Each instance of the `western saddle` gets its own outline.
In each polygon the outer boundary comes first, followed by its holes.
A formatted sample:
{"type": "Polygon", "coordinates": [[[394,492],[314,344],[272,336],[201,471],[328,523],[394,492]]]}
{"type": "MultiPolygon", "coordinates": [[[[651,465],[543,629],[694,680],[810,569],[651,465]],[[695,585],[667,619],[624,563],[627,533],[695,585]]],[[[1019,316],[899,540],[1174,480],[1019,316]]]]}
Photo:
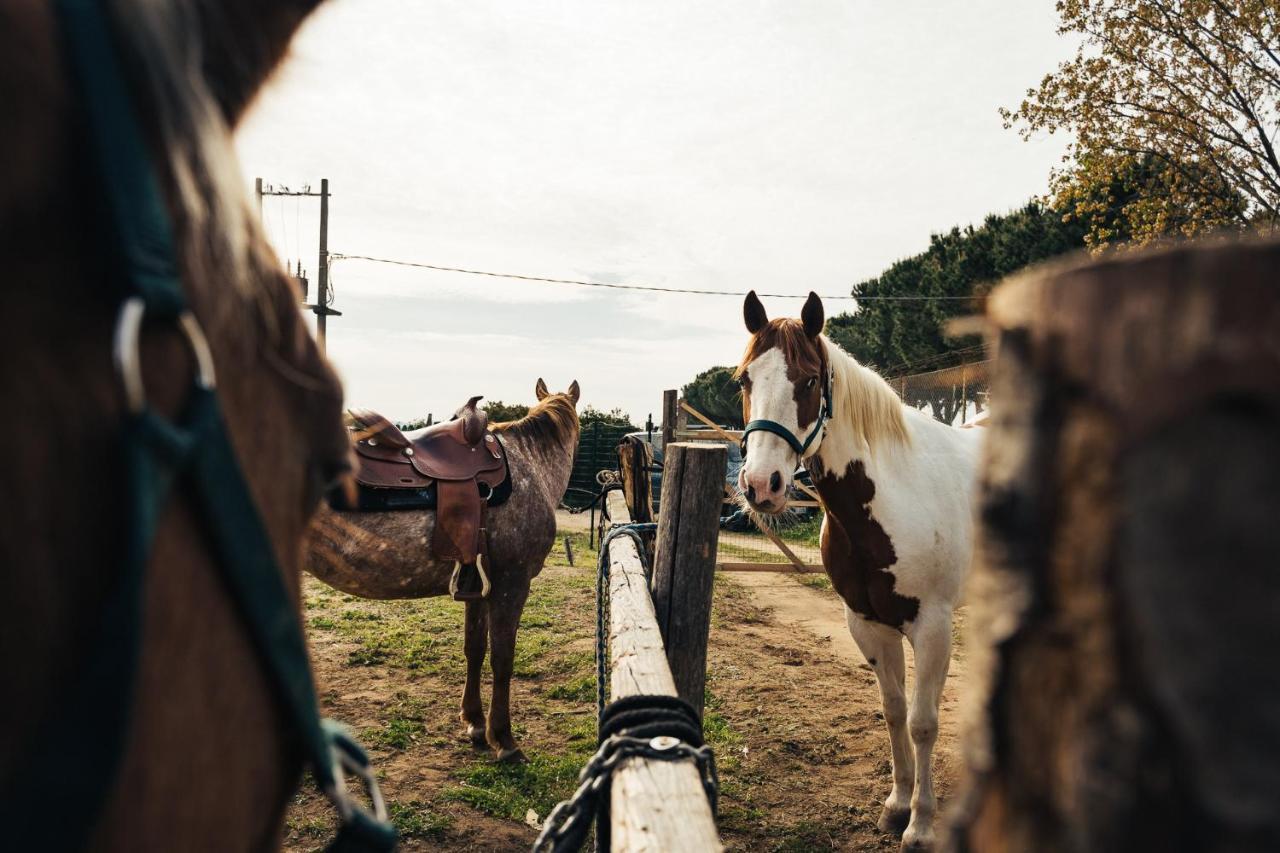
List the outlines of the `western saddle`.
{"type": "Polygon", "coordinates": [[[476,406],[483,397],[472,397],[450,420],[431,426],[411,440],[384,416],[367,409],[349,409],[352,434],[358,460],[356,505],[347,498],[330,499],[337,509],[371,511],[402,509],[435,509],[436,523],[429,546],[429,554],[436,559],[455,563],[449,589],[455,600],[474,600],[487,598],[491,586],[486,567],[487,545],[485,521],[487,508],[505,502],[511,489],[506,453],[497,436],[488,431],[487,415],[476,406]]]}

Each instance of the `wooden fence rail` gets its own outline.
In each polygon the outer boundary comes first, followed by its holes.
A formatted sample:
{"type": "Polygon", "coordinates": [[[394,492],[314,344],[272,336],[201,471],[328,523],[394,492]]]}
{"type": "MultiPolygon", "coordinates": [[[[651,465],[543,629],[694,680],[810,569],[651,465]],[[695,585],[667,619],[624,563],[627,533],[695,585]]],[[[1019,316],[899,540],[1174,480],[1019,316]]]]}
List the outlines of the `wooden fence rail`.
{"type": "MultiPolygon", "coordinates": [[[[634,758],[620,765],[613,776],[610,805],[611,850],[618,851],[645,851],[649,853],[672,851],[714,851],[722,849],[711,810],[697,768],[690,762],[668,762],[634,758]]],[[[635,695],[678,695],[640,555],[630,537],[617,537],[610,543],[609,608],[609,658],[611,663],[610,696],[613,700],[635,695]]],[[[608,497],[609,515],[615,523],[628,523],[631,518],[621,491],[611,492],[608,497]]]]}

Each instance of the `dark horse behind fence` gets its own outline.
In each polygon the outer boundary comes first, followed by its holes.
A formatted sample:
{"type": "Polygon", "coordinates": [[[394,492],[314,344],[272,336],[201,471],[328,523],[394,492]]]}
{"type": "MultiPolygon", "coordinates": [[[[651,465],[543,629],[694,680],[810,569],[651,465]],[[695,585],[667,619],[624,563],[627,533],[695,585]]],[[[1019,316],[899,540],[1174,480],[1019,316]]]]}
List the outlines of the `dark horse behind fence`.
{"type": "MultiPolygon", "coordinates": [[[[510,498],[489,510],[487,520],[487,577],[491,587],[486,597],[466,601],[464,644],[467,668],[460,715],[473,744],[492,746],[500,760],[523,760],[511,729],[510,692],[517,629],[533,578],[539,573],[556,537],[555,510],[566,490],[580,429],[575,407],[580,395],[576,380],[564,393],[550,393],[540,378],[536,388],[538,402],[522,420],[492,426],[506,453],[511,484],[510,498]],[[493,674],[493,689],[487,724],[480,693],[480,679],[487,645],[493,674]]],[[[429,545],[438,529],[435,510],[339,512],[325,508],[313,523],[305,568],[321,580],[345,592],[367,598],[382,599],[422,598],[449,594],[456,563],[433,556],[429,545]]]]}
{"type": "Polygon", "coordinates": [[[17,850],[247,850],[279,846],[285,809],[307,758],[332,791],[332,737],[318,724],[297,611],[300,542],[327,483],[350,468],[339,384],[302,324],[294,288],[275,260],[247,203],[232,153],[231,132],[313,3],[270,0],[60,0],[0,4],[0,99],[6,115],[0,141],[0,249],[6,272],[0,291],[0,376],[6,404],[7,463],[0,467],[0,556],[5,592],[0,624],[5,701],[0,704],[0,846],[17,850]]]}

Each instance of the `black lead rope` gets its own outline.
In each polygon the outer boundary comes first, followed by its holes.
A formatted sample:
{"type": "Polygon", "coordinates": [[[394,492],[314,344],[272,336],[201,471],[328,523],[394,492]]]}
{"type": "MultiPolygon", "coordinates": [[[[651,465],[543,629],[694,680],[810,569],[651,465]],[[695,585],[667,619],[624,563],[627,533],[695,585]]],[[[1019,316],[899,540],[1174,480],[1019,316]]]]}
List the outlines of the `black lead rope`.
{"type": "Polygon", "coordinates": [[[619,535],[633,538],[643,564],[645,557],[644,533],[656,531],[657,524],[622,524],[612,528],[601,543],[597,577],[597,674],[598,750],[579,773],[579,786],[570,798],[554,806],[532,848],[535,853],[575,853],[583,847],[594,821],[597,850],[609,850],[609,806],[612,774],[624,761],[634,758],[668,761],[692,761],[697,768],[714,817],[718,809],[718,778],[713,751],[705,745],[699,715],[688,703],[676,697],[663,695],[634,695],[605,704],[608,669],[607,646],[609,570],[609,545],[619,535]]]}

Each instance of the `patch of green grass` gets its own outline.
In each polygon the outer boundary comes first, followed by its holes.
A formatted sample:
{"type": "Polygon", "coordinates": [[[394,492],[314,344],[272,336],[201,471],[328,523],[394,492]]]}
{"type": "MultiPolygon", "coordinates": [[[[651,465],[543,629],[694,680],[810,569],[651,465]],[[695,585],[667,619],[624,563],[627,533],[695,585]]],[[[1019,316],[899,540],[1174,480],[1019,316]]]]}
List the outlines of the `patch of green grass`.
{"type": "Polygon", "coordinates": [[[367,610],[360,610],[348,609],[341,613],[340,618],[347,622],[379,622],[383,620],[383,616],[379,613],[367,610]]]}
{"type": "Polygon", "coordinates": [[[495,763],[487,760],[470,763],[454,773],[462,784],[446,788],[441,795],[447,800],[464,803],[488,815],[513,820],[523,820],[527,811],[532,809],[544,817],[556,803],[570,795],[576,786],[577,775],[581,767],[594,751],[594,740],[589,740],[585,746],[566,750],[559,754],[529,753],[529,761],[524,764],[495,763]]]}
{"type": "Polygon", "coordinates": [[[798,582],[809,588],[821,591],[831,591],[833,588],[829,578],[825,573],[805,573],[796,575],[798,582]]]}
{"type": "Polygon", "coordinates": [[[776,843],[767,848],[771,853],[809,853],[816,850],[830,850],[835,848],[835,841],[846,832],[846,828],[828,826],[808,820],[772,829],[770,835],[777,839],[776,843]]]}
{"type": "Polygon", "coordinates": [[[548,690],[545,695],[549,698],[581,703],[593,702],[596,697],[596,678],[594,673],[592,672],[555,685],[548,690]]]}
{"type": "Polygon", "coordinates": [[[461,635],[440,638],[431,633],[425,633],[415,626],[400,624],[393,628],[379,627],[372,630],[354,632],[348,636],[358,642],[360,646],[348,654],[348,664],[361,666],[384,665],[432,674],[458,672],[463,662],[461,635]]]}
{"type": "Polygon", "coordinates": [[[786,522],[780,525],[776,531],[780,538],[788,542],[797,543],[819,548],[821,526],[823,515],[819,512],[806,519],[786,522]]]}
{"type": "Polygon", "coordinates": [[[703,720],[703,732],[705,741],[716,751],[718,757],[722,754],[736,753],[745,744],[745,739],[740,733],[733,729],[729,721],[718,711],[709,708],[704,711],[703,720]]]}
{"type": "Polygon", "coordinates": [[[439,841],[443,839],[452,824],[452,820],[449,816],[432,810],[430,806],[418,800],[404,802],[393,802],[388,805],[389,815],[401,838],[430,839],[439,841]]]}
{"type": "Polygon", "coordinates": [[[554,723],[554,728],[567,739],[572,742],[584,744],[594,749],[597,742],[597,721],[593,708],[580,714],[566,715],[558,717],[554,723]]]}
{"type": "Polygon", "coordinates": [[[546,671],[544,659],[548,653],[558,647],[557,637],[551,632],[546,630],[529,629],[520,631],[517,635],[513,667],[513,674],[519,678],[538,677],[546,671]]]}
{"type": "Polygon", "coordinates": [[[401,692],[396,695],[396,703],[391,709],[382,726],[366,729],[360,734],[364,743],[380,745],[392,749],[403,751],[415,744],[426,732],[424,703],[401,692]]]}
{"type": "Polygon", "coordinates": [[[290,818],[287,822],[287,832],[292,837],[315,838],[322,838],[332,834],[333,828],[329,820],[318,818],[298,819],[290,818]]]}
{"type": "Polygon", "coordinates": [[[735,803],[727,803],[722,800],[717,818],[717,825],[722,833],[726,831],[756,832],[761,824],[767,819],[767,812],[757,807],[740,805],[735,803]]]}
{"type": "Polygon", "coordinates": [[[323,616],[314,616],[309,621],[310,628],[317,629],[330,630],[336,628],[336,622],[331,618],[323,616]]]}

